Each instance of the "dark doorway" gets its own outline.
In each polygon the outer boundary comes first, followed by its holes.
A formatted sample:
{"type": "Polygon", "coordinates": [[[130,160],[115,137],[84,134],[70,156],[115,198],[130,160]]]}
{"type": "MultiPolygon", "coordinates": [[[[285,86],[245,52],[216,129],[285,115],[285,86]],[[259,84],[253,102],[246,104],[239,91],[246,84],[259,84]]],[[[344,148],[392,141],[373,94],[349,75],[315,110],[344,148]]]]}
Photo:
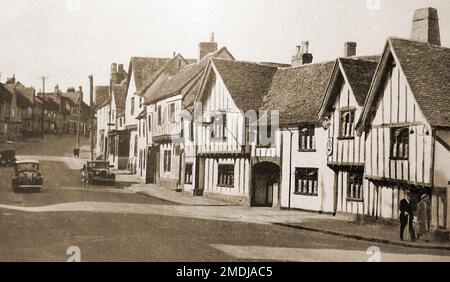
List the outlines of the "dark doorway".
{"type": "Polygon", "coordinates": [[[126,170],[129,161],[130,141],[130,134],[131,133],[127,132],[119,135],[118,156],[119,157],[118,168],[120,170],[126,170]]]}
{"type": "Polygon", "coordinates": [[[108,160],[109,158],[109,142],[108,137],[105,137],[105,144],[103,156],[103,160],[108,160]]]}
{"type": "Polygon", "coordinates": [[[156,184],[159,180],[159,147],[153,147],[148,149],[148,153],[146,171],[146,183],[149,184],[156,184]]]}
{"type": "Polygon", "coordinates": [[[273,163],[267,162],[257,163],[253,168],[253,177],[252,184],[253,188],[252,199],[252,206],[261,207],[272,207],[274,198],[274,187],[279,186],[280,174],[280,170],[279,166],[273,163]]]}
{"type": "Polygon", "coordinates": [[[205,187],[205,164],[206,160],[203,158],[198,158],[196,159],[195,178],[195,184],[194,195],[197,196],[203,196],[204,191],[205,187]]]}

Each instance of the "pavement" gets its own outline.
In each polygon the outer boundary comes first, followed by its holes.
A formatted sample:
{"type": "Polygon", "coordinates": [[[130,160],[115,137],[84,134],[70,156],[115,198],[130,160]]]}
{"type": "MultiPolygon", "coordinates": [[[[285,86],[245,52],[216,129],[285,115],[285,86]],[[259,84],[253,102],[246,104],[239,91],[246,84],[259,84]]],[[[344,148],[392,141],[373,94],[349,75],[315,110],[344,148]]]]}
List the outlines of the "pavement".
{"type": "Polygon", "coordinates": [[[427,242],[419,240],[414,242],[399,240],[399,227],[395,224],[387,224],[365,223],[356,222],[349,217],[340,215],[336,216],[325,215],[300,211],[291,211],[268,208],[253,208],[238,206],[234,203],[205,197],[195,197],[187,193],[182,193],[152,185],[134,184],[126,190],[186,206],[197,206],[210,207],[213,209],[207,209],[208,219],[220,219],[269,224],[276,224],[282,226],[313,232],[320,233],[352,239],[378,243],[389,244],[400,246],[427,249],[431,249],[450,250],[450,242],[427,242]]]}

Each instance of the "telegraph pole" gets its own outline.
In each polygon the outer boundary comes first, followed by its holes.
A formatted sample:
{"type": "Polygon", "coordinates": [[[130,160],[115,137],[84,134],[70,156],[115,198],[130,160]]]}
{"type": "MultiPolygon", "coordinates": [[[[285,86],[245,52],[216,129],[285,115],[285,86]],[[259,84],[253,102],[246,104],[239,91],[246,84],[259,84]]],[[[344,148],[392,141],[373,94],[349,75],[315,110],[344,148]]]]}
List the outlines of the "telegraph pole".
{"type": "Polygon", "coordinates": [[[93,79],[94,79],[93,75],[91,75],[89,76],[90,86],[90,146],[91,160],[94,160],[94,133],[95,135],[94,128],[94,96],[94,84],[93,79]]]}
{"type": "Polygon", "coordinates": [[[43,76],[40,78],[42,81],[42,93],[44,100],[42,108],[42,112],[41,129],[41,139],[44,139],[44,133],[45,125],[44,127],[45,121],[44,123],[45,115],[45,107],[46,101],[45,86],[46,78],[48,78],[48,76],[43,76]]]}
{"type": "Polygon", "coordinates": [[[79,89],[78,110],[77,127],[77,150],[81,149],[80,148],[80,129],[81,113],[81,109],[83,97],[82,87],[80,85],[79,89]]]}

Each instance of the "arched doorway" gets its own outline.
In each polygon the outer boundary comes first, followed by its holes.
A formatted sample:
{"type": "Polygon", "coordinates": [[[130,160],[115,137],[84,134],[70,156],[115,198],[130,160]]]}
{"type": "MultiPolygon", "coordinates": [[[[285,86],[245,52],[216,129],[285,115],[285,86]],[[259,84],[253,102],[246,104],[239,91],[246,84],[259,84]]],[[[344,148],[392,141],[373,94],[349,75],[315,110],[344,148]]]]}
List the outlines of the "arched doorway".
{"type": "Polygon", "coordinates": [[[252,198],[252,206],[261,207],[272,207],[274,200],[274,194],[279,190],[274,188],[279,186],[280,178],[280,167],[274,163],[268,162],[262,162],[255,165],[252,170],[252,185],[253,189],[252,198]]]}

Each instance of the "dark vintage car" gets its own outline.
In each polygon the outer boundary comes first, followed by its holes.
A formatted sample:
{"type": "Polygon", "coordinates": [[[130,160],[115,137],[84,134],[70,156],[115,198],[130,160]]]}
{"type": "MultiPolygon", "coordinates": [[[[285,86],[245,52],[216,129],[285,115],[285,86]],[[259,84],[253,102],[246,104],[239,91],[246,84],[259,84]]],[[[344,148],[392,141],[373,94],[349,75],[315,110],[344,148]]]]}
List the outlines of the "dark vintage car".
{"type": "Polygon", "coordinates": [[[43,177],[39,170],[39,162],[30,160],[31,161],[17,161],[15,167],[15,173],[12,179],[12,185],[14,192],[26,192],[30,191],[35,192],[41,192],[43,185],[43,177]]]}
{"type": "Polygon", "coordinates": [[[3,167],[7,167],[14,166],[16,162],[16,157],[15,150],[5,150],[0,152],[0,166],[3,167]]]}
{"type": "Polygon", "coordinates": [[[87,166],[88,174],[87,172],[88,178],[88,183],[90,184],[94,184],[96,183],[113,185],[115,184],[116,176],[115,174],[110,171],[110,165],[108,161],[100,161],[96,160],[98,161],[88,161],[87,166]]]}

